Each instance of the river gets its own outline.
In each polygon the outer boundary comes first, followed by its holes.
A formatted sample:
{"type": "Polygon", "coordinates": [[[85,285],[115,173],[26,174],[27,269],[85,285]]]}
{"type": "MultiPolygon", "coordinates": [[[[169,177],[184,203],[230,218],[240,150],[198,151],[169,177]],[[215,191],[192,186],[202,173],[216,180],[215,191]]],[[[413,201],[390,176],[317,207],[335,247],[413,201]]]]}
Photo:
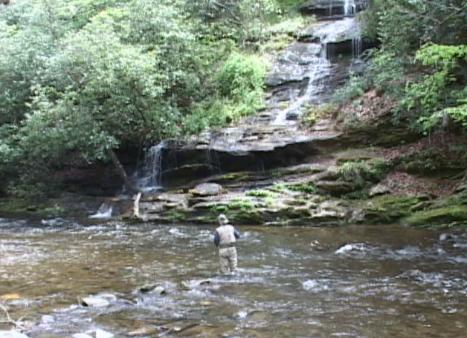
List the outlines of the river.
{"type": "Polygon", "coordinates": [[[242,236],[238,244],[239,270],[235,276],[218,275],[217,253],[212,243],[212,227],[184,226],[168,226],[152,224],[131,225],[117,222],[89,225],[63,220],[52,220],[39,222],[1,219],[0,224],[0,298],[13,320],[23,317],[21,323],[29,337],[66,337],[99,329],[119,337],[131,335],[146,337],[167,336],[224,337],[462,337],[467,331],[467,233],[443,234],[437,231],[391,226],[356,226],[321,228],[299,227],[241,227],[242,236]],[[109,294],[107,306],[89,307],[80,305],[82,298],[103,293],[109,294]],[[159,285],[154,291],[142,292],[138,289],[147,284],[159,285]]]}

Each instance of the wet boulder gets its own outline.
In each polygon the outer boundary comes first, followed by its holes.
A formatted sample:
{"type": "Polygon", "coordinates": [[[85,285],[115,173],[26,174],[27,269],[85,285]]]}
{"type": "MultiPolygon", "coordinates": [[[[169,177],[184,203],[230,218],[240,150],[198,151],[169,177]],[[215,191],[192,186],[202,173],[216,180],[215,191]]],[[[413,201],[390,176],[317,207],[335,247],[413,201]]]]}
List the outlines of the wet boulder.
{"type": "Polygon", "coordinates": [[[106,307],[117,300],[116,296],[112,294],[97,294],[99,295],[90,296],[83,298],[81,302],[81,305],[89,307],[106,307]]]}
{"type": "Polygon", "coordinates": [[[342,180],[338,180],[336,181],[320,181],[316,183],[316,187],[317,187],[319,191],[335,196],[340,196],[344,194],[349,193],[355,190],[355,185],[351,182],[347,182],[342,180]]]}
{"type": "Polygon", "coordinates": [[[148,284],[138,288],[139,292],[144,293],[155,293],[160,295],[164,295],[167,294],[167,291],[165,287],[160,285],[154,284],[148,284]]]}
{"type": "Polygon", "coordinates": [[[371,197],[381,195],[389,194],[391,191],[389,187],[386,185],[381,183],[372,187],[369,192],[369,196],[371,197]]]}
{"type": "Polygon", "coordinates": [[[214,183],[201,183],[203,184],[199,184],[194,188],[190,190],[190,193],[195,196],[203,196],[201,197],[208,196],[212,196],[219,195],[223,192],[223,188],[220,184],[214,183]]]}

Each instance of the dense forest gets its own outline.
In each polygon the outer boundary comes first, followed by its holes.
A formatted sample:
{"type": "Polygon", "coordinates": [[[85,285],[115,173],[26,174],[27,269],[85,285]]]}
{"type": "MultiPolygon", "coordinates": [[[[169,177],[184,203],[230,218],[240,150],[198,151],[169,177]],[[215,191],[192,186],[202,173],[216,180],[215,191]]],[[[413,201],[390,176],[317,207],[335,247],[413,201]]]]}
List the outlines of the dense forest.
{"type": "MultiPolygon", "coordinates": [[[[209,128],[231,124],[240,118],[258,111],[263,105],[264,79],[268,69],[268,52],[285,47],[295,33],[314,19],[301,16],[298,10],[303,1],[267,0],[170,1],[152,0],[119,1],[115,0],[28,0],[18,0],[0,7],[0,151],[1,193],[22,196],[40,193],[49,194],[61,184],[51,173],[67,164],[114,160],[118,162],[114,152],[124,148],[142,149],[166,138],[182,138],[209,128]]],[[[335,93],[335,109],[374,88],[396,102],[393,118],[422,134],[430,134],[433,130],[456,131],[467,129],[467,25],[467,5],[461,0],[423,1],[403,0],[369,1],[369,9],[359,15],[366,38],[374,40],[378,47],[366,53],[367,65],[363,74],[351,76],[347,85],[335,93]]]]}

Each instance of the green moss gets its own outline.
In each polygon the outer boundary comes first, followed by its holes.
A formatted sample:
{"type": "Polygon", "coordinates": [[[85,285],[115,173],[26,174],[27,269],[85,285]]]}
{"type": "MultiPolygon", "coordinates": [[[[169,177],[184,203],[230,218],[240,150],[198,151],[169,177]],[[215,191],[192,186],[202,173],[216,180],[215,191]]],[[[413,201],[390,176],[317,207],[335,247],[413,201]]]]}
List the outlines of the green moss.
{"type": "Polygon", "coordinates": [[[416,197],[399,196],[390,195],[386,196],[380,196],[364,202],[363,208],[365,212],[365,217],[367,221],[382,223],[387,223],[396,221],[411,214],[411,208],[420,202],[420,198],[416,197]]]}
{"type": "Polygon", "coordinates": [[[230,208],[226,205],[222,205],[222,204],[220,205],[216,205],[210,208],[211,211],[215,213],[224,213],[228,211],[229,209],[230,208]]]}
{"type": "Polygon", "coordinates": [[[390,162],[380,159],[373,159],[366,161],[361,160],[353,161],[346,161],[341,164],[338,168],[338,173],[341,179],[347,182],[352,182],[356,188],[363,188],[367,186],[371,183],[375,183],[383,179],[388,172],[392,166],[390,162]]]}
{"type": "Polygon", "coordinates": [[[444,224],[454,222],[467,222],[467,206],[463,205],[456,205],[454,206],[421,211],[415,213],[411,215],[404,220],[407,224],[412,225],[431,225],[444,224]]]}
{"type": "Polygon", "coordinates": [[[251,190],[246,192],[245,195],[247,196],[263,198],[273,198],[277,196],[278,195],[277,192],[272,191],[268,190],[258,189],[260,190],[251,190]]]}
{"type": "Polygon", "coordinates": [[[165,214],[165,216],[169,221],[177,222],[180,222],[186,220],[186,215],[182,212],[178,210],[174,209],[170,210],[165,214]]]}
{"type": "Polygon", "coordinates": [[[251,179],[252,178],[250,173],[246,172],[231,172],[233,173],[228,173],[221,176],[216,179],[216,182],[220,182],[237,181],[246,181],[251,179]]]}
{"type": "Polygon", "coordinates": [[[467,151],[466,147],[457,145],[458,146],[450,146],[446,149],[442,149],[434,148],[413,153],[401,159],[401,165],[404,170],[412,174],[423,175],[450,176],[454,174],[465,170],[465,163],[467,163],[467,151]]]}
{"type": "Polygon", "coordinates": [[[261,213],[256,206],[251,200],[238,198],[231,201],[227,203],[223,202],[221,204],[212,206],[209,210],[209,212],[214,218],[220,213],[225,213],[232,222],[236,224],[262,224],[264,221],[263,217],[261,213]]]}
{"type": "Polygon", "coordinates": [[[312,182],[308,182],[306,183],[294,184],[290,184],[286,185],[286,188],[292,191],[299,192],[307,193],[308,194],[312,194],[316,193],[316,187],[312,182]]]}
{"type": "Polygon", "coordinates": [[[242,210],[246,211],[255,209],[255,205],[251,200],[247,199],[243,199],[239,198],[237,199],[233,199],[229,204],[229,208],[235,210],[242,210]]]}
{"type": "Polygon", "coordinates": [[[290,184],[283,183],[275,184],[271,189],[272,191],[281,192],[285,192],[289,191],[296,192],[300,192],[310,194],[315,194],[316,192],[316,187],[313,182],[306,182],[302,183],[290,184]]]}

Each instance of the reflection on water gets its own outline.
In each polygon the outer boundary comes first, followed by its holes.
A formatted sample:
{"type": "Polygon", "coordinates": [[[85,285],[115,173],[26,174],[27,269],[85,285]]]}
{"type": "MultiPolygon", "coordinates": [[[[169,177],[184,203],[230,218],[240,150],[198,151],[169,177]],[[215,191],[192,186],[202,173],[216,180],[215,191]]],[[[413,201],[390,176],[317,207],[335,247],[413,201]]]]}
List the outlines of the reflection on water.
{"type": "Polygon", "coordinates": [[[113,224],[85,226],[60,220],[59,228],[52,220],[35,225],[29,222],[0,220],[0,295],[17,294],[16,299],[0,300],[8,308],[13,319],[25,316],[23,322],[30,337],[70,337],[74,334],[101,329],[120,337],[130,334],[134,336],[265,337],[413,337],[432,336],[461,337],[467,330],[467,235],[462,233],[447,236],[433,231],[402,228],[398,226],[356,226],[341,228],[242,228],[243,236],[238,246],[240,269],[234,277],[218,275],[218,260],[211,236],[213,228],[204,227],[113,224]],[[107,293],[107,306],[85,307],[79,304],[83,297],[107,293]],[[138,289],[147,284],[155,286],[143,293],[138,289]]]}

